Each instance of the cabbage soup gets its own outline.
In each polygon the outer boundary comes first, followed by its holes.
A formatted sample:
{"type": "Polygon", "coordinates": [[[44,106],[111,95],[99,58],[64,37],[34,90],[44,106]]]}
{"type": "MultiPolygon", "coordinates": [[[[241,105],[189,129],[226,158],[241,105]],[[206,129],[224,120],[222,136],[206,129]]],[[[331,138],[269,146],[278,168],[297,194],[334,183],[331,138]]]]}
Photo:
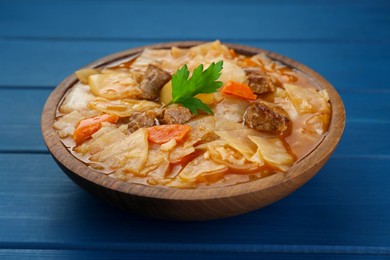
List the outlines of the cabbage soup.
{"type": "Polygon", "coordinates": [[[163,186],[177,188],[201,188],[231,185],[261,179],[276,173],[283,173],[313,150],[327,134],[332,112],[327,92],[319,88],[312,79],[301,72],[270,58],[263,52],[250,57],[239,53],[216,41],[188,48],[154,49],[145,49],[139,55],[116,62],[102,68],[80,70],[75,73],[79,80],[69,89],[58,107],[56,121],[53,126],[64,144],[74,156],[95,170],[120,180],[152,186],[163,186]]]}

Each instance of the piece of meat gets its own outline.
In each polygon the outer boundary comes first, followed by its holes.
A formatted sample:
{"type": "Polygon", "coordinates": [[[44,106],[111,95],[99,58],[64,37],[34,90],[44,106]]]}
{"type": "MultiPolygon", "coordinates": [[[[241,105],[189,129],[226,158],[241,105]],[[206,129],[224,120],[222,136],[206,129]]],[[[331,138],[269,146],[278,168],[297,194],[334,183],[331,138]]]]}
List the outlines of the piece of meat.
{"type": "Polygon", "coordinates": [[[245,68],[245,71],[248,77],[248,85],[252,90],[254,93],[259,94],[267,93],[275,91],[275,87],[270,77],[265,73],[258,68],[254,68],[250,67],[251,68],[245,68]]]}
{"type": "Polygon", "coordinates": [[[149,64],[142,80],[140,84],[140,88],[142,92],[139,98],[147,100],[154,100],[158,98],[160,93],[160,91],[165,84],[171,80],[171,75],[167,72],[158,67],[155,66],[151,64],[149,64]]]}
{"type": "Polygon", "coordinates": [[[165,124],[183,124],[188,121],[192,118],[192,115],[189,109],[182,106],[179,106],[175,107],[169,107],[165,109],[164,109],[162,121],[165,124]]]}
{"type": "Polygon", "coordinates": [[[256,100],[258,101],[253,102],[246,111],[244,115],[244,121],[247,126],[256,130],[273,134],[279,134],[287,130],[287,124],[290,120],[286,111],[279,107],[262,101],[256,100]]]}
{"type": "Polygon", "coordinates": [[[154,110],[148,110],[150,111],[142,112],[134,112],[128,119],[128,129],[131,133],[134,132],[140,128],[152,127],[153,126],[158,122],[156,118],[157,118],[161,115],[160,111],[154,110]]]}

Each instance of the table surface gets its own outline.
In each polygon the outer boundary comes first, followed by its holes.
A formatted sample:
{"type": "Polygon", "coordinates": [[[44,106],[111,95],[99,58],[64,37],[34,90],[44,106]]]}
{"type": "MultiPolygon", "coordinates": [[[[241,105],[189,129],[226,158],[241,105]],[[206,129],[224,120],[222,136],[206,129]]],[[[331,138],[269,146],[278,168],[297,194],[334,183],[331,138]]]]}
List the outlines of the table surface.
{"type": "Polygon", "coordinates": [[[30,1],[16,0],[8,1],[0,0],[0,236],[0,259],[108,259],[119,258],[136,259],[171,258],[234,259],[238,257],[276,259],[365,259],[390,258],[390,140],[390,77],[390,1],[334,0],[263,1],[247,0],[188,1],[178,0],[114,1],[104,0],[30,1]],[[337,149],[327,164],[309,183],[288,197],[263,209],[232,218],[203,222],[181,222],[154,220],[123,212],[98,200],[79,188],[64,175],[48,153],[41,136],[40,119],[42,108],[49,94],[61,80],[79,68],[103,56],[129,48],[160,42],[186,40],[215,40],[243,44],[274,51],[294,59],[311,67],[330,81],[340,93],[347,111],[347,122],[345,132],[337,149]]]}

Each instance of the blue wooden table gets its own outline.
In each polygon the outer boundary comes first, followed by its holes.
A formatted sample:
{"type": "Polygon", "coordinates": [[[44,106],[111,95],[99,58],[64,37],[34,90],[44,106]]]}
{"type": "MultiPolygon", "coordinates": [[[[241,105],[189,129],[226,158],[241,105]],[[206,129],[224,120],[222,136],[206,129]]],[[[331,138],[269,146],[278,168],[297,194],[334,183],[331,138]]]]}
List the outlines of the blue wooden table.
{"type": "Polygon", "coordinates": [[[173,259],[231,259],[240,258],[257,259],[261,257],[268,259],[390,259],[390,1],[317,0],[279,1],[232,0],[162,1],[153,0],[139,1],[79,0],[57,1],[0,0],[0,259],[111,259],[115,258],[142,259],[166,258],[173,259]],[[302,62],[320,73],[336,87],[344,101],[347,113],[347,125],[342,140],[333,156],[316,177],[292,195],[266,208],[242,216],[206,222],[178,222],[153,220],[126,213],[107,205],[91,196],[72,183],[55,164],[44,145],[40,130],[40,115],[45,100],[56,85],[65,77],[91,61],[111,53],[138,46],[160,42],[184,40],[215,40],[243,44],[274,51],[302,62]]]}

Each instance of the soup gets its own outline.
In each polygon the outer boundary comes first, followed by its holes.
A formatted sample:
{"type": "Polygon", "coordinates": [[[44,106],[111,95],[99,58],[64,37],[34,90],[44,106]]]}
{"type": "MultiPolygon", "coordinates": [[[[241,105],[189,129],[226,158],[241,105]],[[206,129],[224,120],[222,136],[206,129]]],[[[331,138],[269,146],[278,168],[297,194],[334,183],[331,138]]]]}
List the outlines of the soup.
{"type": "Polygon", "coordinates": [[[232,185],[259,179],[285,171],[312,151],[326,135],[331,117],[331,105],[326,91],[319,89],[311,79],[302,73],[260,53],[253,56],[239,54],[216,41],[184,49],[173,47],[169,49],[146,49],[138,55],[98,69],[83,69],[76,72],[79,81],[67,92],[58,108],[56,121],[53,126],[64,144],[73,155],[101,173],[125,181],[147,185],[180,188],[200,188],[232,185]]]}

